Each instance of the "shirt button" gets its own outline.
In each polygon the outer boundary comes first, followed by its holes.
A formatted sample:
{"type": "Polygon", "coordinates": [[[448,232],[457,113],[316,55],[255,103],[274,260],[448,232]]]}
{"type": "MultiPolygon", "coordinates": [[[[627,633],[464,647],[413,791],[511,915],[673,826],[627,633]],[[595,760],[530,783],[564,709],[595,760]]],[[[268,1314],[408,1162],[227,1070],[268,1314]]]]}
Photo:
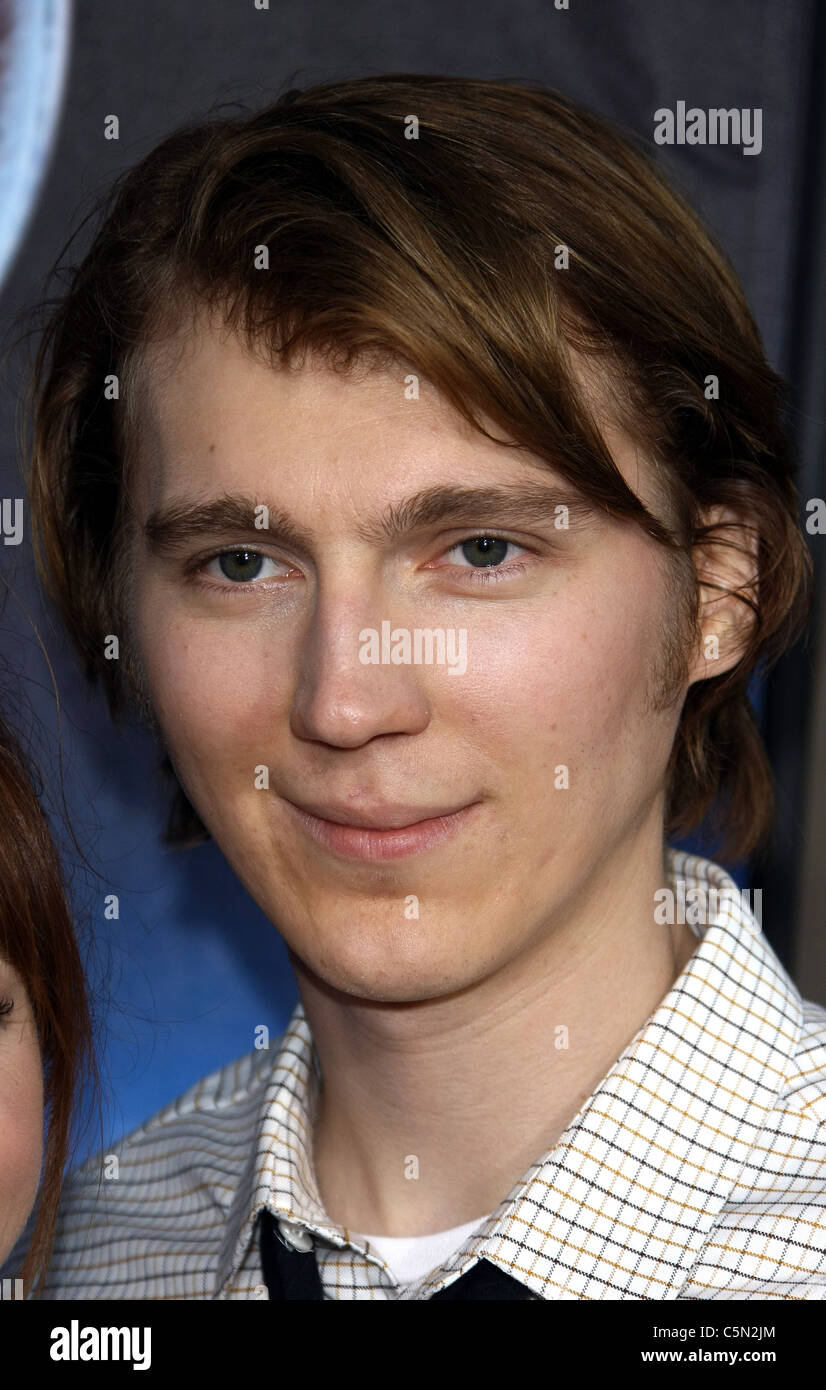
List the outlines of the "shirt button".
{"type": "Polygon", "coordinates": [[[278,1223],[280,1232],[288,1246],[297,1251],[307,1252],[314,1248],[314,1240],[312,1234],[301,1226],[280,1218],[278,1223]]]}

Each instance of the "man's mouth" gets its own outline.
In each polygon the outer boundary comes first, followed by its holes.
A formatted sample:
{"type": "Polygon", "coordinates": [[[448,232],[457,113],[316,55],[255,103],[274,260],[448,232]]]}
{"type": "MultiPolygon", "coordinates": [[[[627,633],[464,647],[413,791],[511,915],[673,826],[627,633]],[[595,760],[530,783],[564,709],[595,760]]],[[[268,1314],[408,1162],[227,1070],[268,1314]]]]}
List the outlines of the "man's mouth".
{"type": "Polygon", "coordinates": [[[356,810],[335,804],[300,804],[281,798],[296,820],[315,841],[333,853],[348,858],[376,862],[404,857],[436,847],[455,835],[475,817],[481,805],[478,801],[448,808],[385,804],[380,807],[356,810]]]}

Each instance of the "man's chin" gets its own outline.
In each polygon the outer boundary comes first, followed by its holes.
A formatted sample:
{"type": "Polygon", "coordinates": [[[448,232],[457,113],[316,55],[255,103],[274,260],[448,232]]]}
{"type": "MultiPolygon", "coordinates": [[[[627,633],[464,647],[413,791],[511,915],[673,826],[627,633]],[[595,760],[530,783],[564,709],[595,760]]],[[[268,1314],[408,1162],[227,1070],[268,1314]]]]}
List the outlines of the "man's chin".
{"type": "Polygon", "coordinates": [[[467,978],[467,964],[456,958],[440,958],[441,952],[423,943],[421,952],[406,951],[402,960],[393,951],[393,941],[386,942],[387,949],[341,950],[341,938],[326,945],[315,942],[312,950],[287,945],[287,952],[299,985],[306,984],[308,989],[339,1001],[365,1002],[380,1005],[415,1005],[446,998],[462,991],[475,982],[467,978]]]}

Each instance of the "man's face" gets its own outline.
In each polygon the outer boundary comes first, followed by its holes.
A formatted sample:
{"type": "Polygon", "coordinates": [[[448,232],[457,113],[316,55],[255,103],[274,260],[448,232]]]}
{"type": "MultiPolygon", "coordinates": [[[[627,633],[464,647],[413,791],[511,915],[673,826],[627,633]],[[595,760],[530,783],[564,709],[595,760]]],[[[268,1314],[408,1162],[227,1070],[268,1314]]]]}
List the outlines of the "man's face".
{"type": "MultiPolygon", "coordinates": [[[[669,618],[663,550],[637,527],[596,512],[555,512],[565,481],[537,459],[478,434],[427,384],[409,400],[403,373],[338,375],[312,358],[297,370],[275,370],[247,353],[240,342],[201,319],[179,358],[154,349],[141,405],[132,612],[144,680],[182,787],[237,874],[300,961],[328,984],[350,995],[385,1001],[421,1001],[468,987],[501,968],[562,921],[608,858],[662,818],[662,784],[682,701],[658,711],[649,699],[669,618]],[[210,520],[210,504],[236,495],[241,524],[210,520]]],[[[654,496],[630,439],[605,435],[630,486],[650,505],[654,496]]]]}

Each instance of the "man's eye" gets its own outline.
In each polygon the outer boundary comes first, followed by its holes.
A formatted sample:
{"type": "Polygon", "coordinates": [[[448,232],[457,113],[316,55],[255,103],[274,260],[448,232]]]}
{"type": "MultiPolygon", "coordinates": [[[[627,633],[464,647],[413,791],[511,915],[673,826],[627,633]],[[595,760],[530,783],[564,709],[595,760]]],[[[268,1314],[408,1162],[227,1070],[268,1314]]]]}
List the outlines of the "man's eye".
{"type": "MultiPolygon", "coordinates": [[[[277,568],[277,562],[258,552],[244,548],[219,553],[205,564],[205,571],[216,579],[222,577],[237,583],[251,582],[261,577],[267,563],[277,568]]],[[[263,573],[263,577],[272,577],[272,571],[263,573]]]]}
{"type": "Polygon", "coordinates": [[[446,553],[450,555],[457,554],[469,565],[475,568],[489,568],[501,565],[508,556],[508,551],[520,551],[524,548],[515,543],[500,537],[485,535],[481,535],[459,543],[446,553]]]}

